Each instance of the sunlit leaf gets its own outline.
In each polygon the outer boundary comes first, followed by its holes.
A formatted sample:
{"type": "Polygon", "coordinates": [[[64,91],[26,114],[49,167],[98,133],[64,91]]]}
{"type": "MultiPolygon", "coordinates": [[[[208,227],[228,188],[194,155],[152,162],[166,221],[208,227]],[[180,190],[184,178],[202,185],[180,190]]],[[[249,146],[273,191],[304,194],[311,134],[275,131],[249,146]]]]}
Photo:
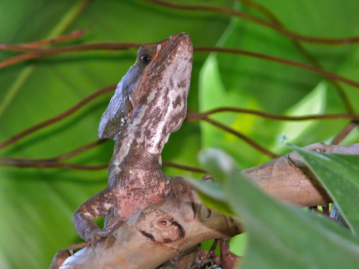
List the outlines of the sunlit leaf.
{"type": "MultiPolygon", "coordinates": [[[[194,44],[213,46],[227,26],[230,19],[213,14],[205,14],[199,17],[193,13],[160,7],[145,1],[95,1],[79,0],[47,1],[43,0],[35,1],[13,0],[15,1],[0,1],[0,43],[26,43],[67,34],[78,29],[89,29],[80,39],[54,45],[59,46],[97,42],[124,42],[129,41],[146,43],[157,42],[177,33],[186,31],[191,37],[194,44]]],[[[47,268],[57,250],[67,248],[70,244],[81,240],[75,231],[72,221],[72,215],[78,206],[107,185],[107,169],[96,171],[77,171],[65,169],[23,169],[0,167],[0,213],[2,220],[0,224],[0,268],[47,268]]],[[[136,49],[125,51],[101,51],[81,52],[42,58],[17,64],[0,70],[0,142],[25,129],[66,110],[90,94],[105,86],[117,83],[135,61],[136,49]]],[[[102,114],[105,110],[111,97],[111,92],[92,102],[69,118],[36,133],[1,151],[0,155],[25,158],[48,158],[63,154],[97,139],[97,129],[102,114]]],[[[196,154],[200,146],[200,131],[197,122],[184,124],[183,128],[172,135],[163,153],[163,160],[196,166],[196,154]]],[[[108,163],[113,153],[113,140],[66,161],[85,165],[108,163]]],[[[197,75],[207,54],[195,54],[194,61],[192,87],[188,101],[190,108],[197,109],[197,75]]],[[[193,174],[176,169],[167,169],[167,173],[174,176],[193,174]]],[[[234,0],[216,0],[211,3],[231,7],[234,0]]],[[[0,51],[0,59],[3,60],[18,54],[0,51]]]]}
{"type": "Polygon", "coordinates": [[[303,159],[304,161],[316,176],[318,180],[322,183],[326,190],[337,205],[340,210],[342,215],[354,233],[357,235],[359,234],[359,207],[357,206],[359,203],[359,156],[353,156],[330,154],[322,154],[312,151],[308,151],[295,146],[291,146],[303,159]]]}

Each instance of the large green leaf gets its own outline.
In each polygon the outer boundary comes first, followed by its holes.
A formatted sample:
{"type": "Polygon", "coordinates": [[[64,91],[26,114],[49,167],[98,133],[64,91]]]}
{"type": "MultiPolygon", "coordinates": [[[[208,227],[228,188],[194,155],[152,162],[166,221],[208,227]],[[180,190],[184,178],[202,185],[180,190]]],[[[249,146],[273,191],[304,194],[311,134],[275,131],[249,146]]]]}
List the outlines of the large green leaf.
{"type": "MultiPolygon", "coordinates": [[[[25,43],[70,33],[75,30],[96,26],[78,40],[66,44],[81,44],[91,42],[113,41],[156,42],[181,31],[189,33],[195,45],[214,45],[228,24],[229,19],[215,14],[199,14],[163,8],[141,0],[114,1],[75,1],[71,0],[55,1],[40,0],[36,1],[15,0],[0,2],[0,42],[9,43],[25,43]]],[[[79,171],[64,169],[19,169],[0,166],[0,212],[2,219],[0,226],[0,268],[47,268],[56,251],[67,247],[75,241],[80,240],[72,224],[72,214],[78,206],[94,194],[104,188],[107,182],[107,170],[95,171],[79,171]]],[[[95,51],[62,55],[23,62],[0,70],[1,89],[0,94],[0,142],[29,127],[64,111],[85,97],[104,86],[117,83],[135,61],[136,49],[123,52],[103,52],[95,51]]],[[[95,100],[70,118],[38,132],[1,151],[1,155],[25,158],[48,158],[65,153],[97,139],[97,130],[100,118],[107,106],[111,93],[95,100]]],[[[196,153],[200,146],[199,123],[186,123],[181,130],[172,136],[163,153],[163,159],[196,166],[196,153]]],[[[68,161],[88,165],[109,162],[113,151],[113,142],[109,141],[68,161]]],[[[195,54],[194,59],[192,86],[189,99],[189,107],[197,109],[197,95],[198,73],[207,54],[195,54]]],[[[213,4],[231,7],[234,0],[215,0],[213,4]]],[[[171,169],[166,170],[171,175],[192,175],[192,173],[171,169]]],[[[0,59],[4,60],[15,54],[0,51],[0,59]]]]}
{"type": "Polygon", "coordinates": [[[222,189],[226,194],[226,199],[231,206],[235,216],[241,218],[247,232],[248,242],[242,263],[240,268],[299,268],[356,268],[359,261],[359,240],[350,233],[347,229],[324,217],[316,215],[308,211],[304,211],[297,207],[283,203],[272,198],[262,192],[251,182],[240,174],[232,159],[220,150],[210,149],[201,152],[200,160],[209,172],[220,170],[226,175],[227,180],[222,189]]]}
{"type": "MultiPolygon", "coordinates": [[[[237,56],[213,53],[206,61],[200,76],[200,110],[204,111],[223,106],[232,106],[244,108],[261,110],[266,112],[291,115],[318,113],[339,113],[345,111],[342,101],[334,88],[320,77],[309,72],[280,64],[244,56],[237,56]],[[322,88],[323,94],[320,101],[316,103],[312,100],[308,102],[318,88],[322,88]],[[312,105],[309,110],[299,112],[297,103],[302,101],[312,105]]],[[[354,35],[359,32],[359,21],[357,5],[355,0],[343,1],[332,0],[325,2],[307,0],[282,2],[278,0],[272,1],[259,0],[255,2],[263,5],[279,19],[285,27],[306,35],[340,37],[354,35]]],[[[320,141],[330,141],[343,127],[348,121],[344,120],[326,121],[305,123],[295,122],[286,123],[264,119],[246,114],[222,113],[211,117],[246,135],[263,145],[281,154],[285,153],[283,139],[303,146],[320,141]]],[[[283,36],[272,30],[245,20],[234,18],[218,43],[225,47],[244,49],[267,54],[306,63],[309,62],[288,37],[283,36]]],[[[232,135],[203,122],[201,123],[203,147],[219,147],[230,153],[243,168],[251,167],[260,164],[270,159],[232,135]]],[[[340,47],[303,45],[326,69],[333,71],[343,70],[342,74],[356,80],[354,64],[357,64],[357,49],[353,46],[340,47]]],[[[358,90],[345,85],[345,90],[355,97],[351,98],[354,109],[358,108],[356,101],[359,95],[358,90]]],[[[237,9],[268,19],[263,13],[243,5],[238,5],[237,9]]]]}
{"type": "Polygon", "coordinates": [[[337,205],[341,212],[347,223],[355,234],[359,235],[359,207],[355,205],[359,204],[359,156],[352,156],[332,154],[322,154],[302,149],[295,146],[291,146],[303,159],[304,161],[322,184],[337,205]]]}
{"type": "MultiPolygon", "coordinates": [[[[213,13],[187,11],[164,8],[141,0],[75,1],[71,0],[53,1],[39,0],[35,1],[13,0],[0,2],[0,42],[11,43],[23,43],[57,36],[81,28],[96,27],[77,40],[65,44],[81,44],[90,42],[115,41],[155,42],[184,31],[189,33],[195,46],[216,44],[262,52],[291,59],[304,61],[302,56],[287,39],[270,30],[235,18],[228,27],[231,18],[213,13]]],[[[77,206],[104,187],[107,181],[107,171],[78,171],[62,169],[19,169],[0,166],[0,213],[3,220],[0,224],[0,268],[7,268],[42,268],[48,266],[55,251],[79,239],[72,225],[71,216],[77,206]]],[[[23,62],[0,70],[0,142],[33,125],[66,110],[83,98],[101,87],[118,82],[135,59],[136,51],[130,50],[125,52],[103,52],[95,51],[62,55],[23,62]]],[[[302,111],[305,105],[297,107],[298,102],[324,83],[320,77],[307,72],[260,60],[238,56],[212,54],[202,69],[207,54],[195,52],[191,92],[188,100],[190,108],[203,110],[226,105],[264,110],[277,113],[287,113],[302,111]]],[[[70,118],[28,137],[0,152],[2,156],[33,158],[47,158],[67,152],[96,139],[98,122],[111,97],[110,93],[95,100],[70,118]]],[[[276,0],[259,2],[268,6],[288,27],[305,34],[325,36],[345,36],[358,34],[359,28],[356,0],[324,2],[296,0],[286,3],[276,0]]],[[[205,123],[201,126],[195,122],[184,124],[180,130],[172,135],[163,152],[163,160],[173,161],[194,166],[198,164],[196,156],[200,147],[217,146],[230,152],[242,167],[248,167],[270,160],[230,134],[219,131],[205,123]]],[[[225,113],[214,118],[244,133],[263,145],[278,150],[276,142],[282,138],[283,123],[264,120],[254,116],[225,113]]],[[[358,53],[357,46],[330,47],[307,45],[308,49],[330,70],[335,70],[353,79],[357,78],[358,53]]],[[[300,145],[332,138],[346,121],[327,121],[307,128],[307,132],[298,132],[297,140],[300,145]]],[[[68,161],[88,165],[108,162],[113,152],[113,142],[109,141],[68,161]]],[[[337,94],[331,86],[326,86],[326,100],[319,102],[323,112],[343,112],[344,108],[337,94]]],[[[199,0],[195,4],[207,4],[232,7],[234,0],[199,0]]],[[[359,97],[358,90],[345,86],[345,90],[355,105],[359,97]]],[[[193,176],[193,173],[165,168],[167,174],[193,176]]],[[[0,61],[18,54],[0,51],[0,61]]],[[[260,13],[238,5],[241,10],[263,17],[260,13]]],[[[353,132],[346,141],[357,141],[359,134],[353,132]]],[[[179,3],[195,3],[189,0],[175,0],[179,3]]]]}

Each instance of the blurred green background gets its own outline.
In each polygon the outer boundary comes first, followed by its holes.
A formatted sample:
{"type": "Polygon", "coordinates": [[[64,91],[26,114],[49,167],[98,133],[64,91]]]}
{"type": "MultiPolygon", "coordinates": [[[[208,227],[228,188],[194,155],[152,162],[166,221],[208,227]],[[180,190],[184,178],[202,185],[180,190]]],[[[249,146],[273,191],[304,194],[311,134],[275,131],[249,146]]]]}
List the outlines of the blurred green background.
{"type": "MultiPolygon", "coordinates": [[[[55,1],[45,0],[28,1],[22,0],[0,1],[0,43],[26,43],[67,34],[77,29],[93,27],[80,38],[60,45],[110,41],[150,43],[164,39],[175,33],[186,32],[191,36],[194,46],[221,46],[250,50],[309,64],[308,58],[291,40],[270,29],[248,21],[211,12],[191,11],[165,8],[143,0],[74,1],[70,0],[55,1]]],[[[72,223],[72,214],[81,203],[107,185],[107,169],[96,171],[82,171],[67,169],[15,168],[0,166],[0,268],[47,268],[55,252],[79,240],[72,223]]],[[[189,108],[199,111],[225,106],[255,109],[271,113],[290,115],[301,115],[331,113],[346,113],[347,109],[335,88],[325,79],[307,71],[245,56],[201,53],[194,54],[194,65],[189,100],[189,108]]],[[[0,142],[35,124],[61,113],[100,88],[118,82],[135,60],[136,50],[122,51],[95,51],[67,54],[26,61],[0,69],[0,142]]],[[[337,0],[319,1],[304,0],[280,1],[256,0],[267,8],[267,13],[234,0],[205,0],[201,1],[174,1],[178,3],[203,4],[233,8],[269,20],[268,11],[276,15],[286,28],[301,34],[325,37],[345,37],[359,34],[359,6],[356,0],[341,1],[337,0]]],[[[26,158],[50,158],[67,152],[96,140],[99,120],[111,97],[110,93],[98,98],[70,117],[23,139],[1,151],[0,156],[26,158]]],[[[279,122],[245,114],[223,113],[211,117],[246,135],[277,154],[283,154],[289,151],[283,144],[288,142],[303,146],[319,141],[330,142],[349,121],[345,120],[308,121],[304,122],[279,122]]],[[[163,153],[163,160],[199,167],[197,156],[200,149],[210,147],[223,149],[232,156],[241,168],[248,168],[271,160],[233,135],[218,129],[205,122],[189,122],[172,135],[163,153]]],[[[303,47],[323,65],[325,69],[355,80],[358,76],[359,45],[335,46],[303,44],[303,47]]],[[[113,142],[109,141],[69,160],[73,163],[90,165],[108,162],[112,156],[113,142]]],[[[350,86],[341,84],[355,111],[358,111],[359,90],[350,86]]],[[[198,177],[202,175],[165,167],[166,174],[198,177]]],[[[341,144],[358,142],[359,134],[355,129],[341,144]]],[[[0,51],[0,61],[18,54],[12,52],[0,51]]]]}

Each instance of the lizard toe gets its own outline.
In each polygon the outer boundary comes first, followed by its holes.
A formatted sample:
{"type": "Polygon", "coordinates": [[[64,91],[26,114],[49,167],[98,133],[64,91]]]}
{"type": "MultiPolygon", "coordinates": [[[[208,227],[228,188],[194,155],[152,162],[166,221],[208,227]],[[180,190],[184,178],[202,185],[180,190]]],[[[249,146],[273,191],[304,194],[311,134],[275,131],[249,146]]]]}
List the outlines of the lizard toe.
{"type": "Polygon", "coordinates": [[[71,256],[75,255],[74,254],[74,250],[85,247],[91,244],[91,241],[87,241],[87,242],[76,243],[72,244],[68,247],[68,250],[71,256]]]}
{"type": "Polygon", "coordinates": [[[194,215],[194,220],[196,217],[196,210],[193,193],[192,192],[193,188],[188,182],[187,183],[183,177],[177,176],[172,179],[170,183],[171,187],[171,192],[172,192],[174,196],[178,198],[178,206],[179,208],[181,204],[183,199],[183,194],[187,194],[191,204],[194,215]]]}

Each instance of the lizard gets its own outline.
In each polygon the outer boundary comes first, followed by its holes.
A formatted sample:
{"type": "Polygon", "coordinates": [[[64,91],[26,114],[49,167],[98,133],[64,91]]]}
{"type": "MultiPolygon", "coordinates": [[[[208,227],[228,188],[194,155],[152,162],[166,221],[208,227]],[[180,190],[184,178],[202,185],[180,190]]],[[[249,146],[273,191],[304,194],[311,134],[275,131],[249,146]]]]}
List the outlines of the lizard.
{"type": "MultiPolygon", "coordinates": [[[[171,177],[164,175],[161,166],[161,152],[171,133],[177,130],[182,124],[186,115],[187,103],[191,75],[193,50],[190,38],[187,34],[181,33],[157,43],[143,45],[139,48],[136,61],[119,83],[107,109],[100,120],[99,131],[99,137],[115,140],[114,153],[109,165],[108,186],[85,202],[76,210],[73,216],[74,226],[78,233],[86,242],[72,245],[67,249],[58,251],[50,265],[50,269],[58,269],[62,264],[76,248],[96,243],[99,238],[109,236],[126,218],[149,205],[164,198],[172,192],[177,196],[181,195],[180,190],[187,187],[181,184],[181,180],[177,180],[179,188],[174,190],[177,177],[170,182],[171,177]],[[93,220],[105,214],[105,221],[104,228],[100,229],[93,220]]],[[[187,191],[192,201],[191,192],[187,191]]]]}
{"type": "Polygon", "coordinates": [[[187,98],[189,91],[192,66],[193,48],[189,36],[185,33],[181,33],[172,36],[168,39],[155,43],[143,45],[139,48],[136,61],[119,83],[107,109],[102,116],[99,127],[99,138],[115,139],[115,144],[113,156],[109,164],[108,179],[108,186],[80,205],[73,215],[73,221],[76,231],[85,241],[94,243],[100,238],[109,236],[123,220],[153,203],[160,201],[171,193],[174,180],[170,177],[165,175],[162,170],[161,152],[171,133],[179,129],[185,118],[187,110],[187,98]],[[104,229],[100,229],[93,220],[105,215],[104,229]]]}

